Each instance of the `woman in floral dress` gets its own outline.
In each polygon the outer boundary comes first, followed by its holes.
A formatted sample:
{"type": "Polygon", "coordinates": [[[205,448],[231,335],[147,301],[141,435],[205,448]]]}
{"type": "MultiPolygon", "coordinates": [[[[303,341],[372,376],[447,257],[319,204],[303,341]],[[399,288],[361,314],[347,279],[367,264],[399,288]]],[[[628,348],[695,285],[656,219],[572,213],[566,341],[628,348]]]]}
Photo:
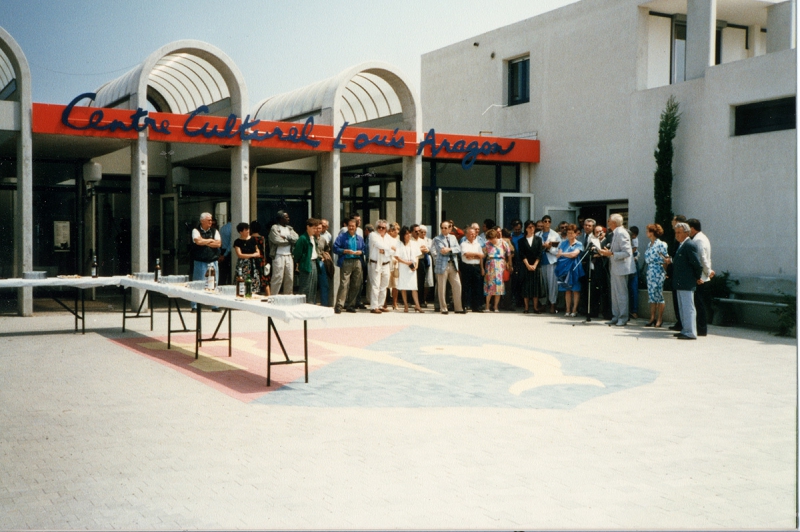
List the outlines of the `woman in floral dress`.
{"type": "Polygon", "coordinates": [[[261,253],[256,244],[256,239],[250,235],[250,225],[245,222],[237,224],[237,230],[239,233],[240,237],[234,241],[234,248],[238,258],[236,269],[236,275],[241,277],[246,280],[249,276],[251,280],[252,293],[259,293],[261,286],[261,278],[258,272],[258,265],[261,253]]]}
{"type": "Polygon", "coordinates": [[[261,287],[265,295],[271,295],[270,291],[271,275],[271,259],[267,250],[265,237],[261,235],[261,227],[258,221],[252,221],[250,224],[250,235],[255,239],[257,247],[262,255],[255,260],[261,280],[261,287]]]}
{"type": "Polygon", "coordinates": [[[501,237],[500,232],[494,229],[490,229],[486,233],[484,289],[484,294],[486,297],[486,311],[499,312],[499,304],[501,296],[505,293],[505,288],[503,280],[503,273],[507,269],[510,256],[510,249],[508,245],[501,237]],[[494,308],[492,308],[490,302],[494,297],[494,308]]]}
{"type": "Polygon", "coordinates": [[[663,294],[663,286],[666,276],[664,265],[664,259],[668,253],[667,245],[657,237],[663,236],[663,228],[658,224],[649,224],[646,229],[650,242],[645,253],[645,260],[647,267],[646,277],[650,310],[650,319],[646,326],[661,327],[665,305],[663,294]]]}

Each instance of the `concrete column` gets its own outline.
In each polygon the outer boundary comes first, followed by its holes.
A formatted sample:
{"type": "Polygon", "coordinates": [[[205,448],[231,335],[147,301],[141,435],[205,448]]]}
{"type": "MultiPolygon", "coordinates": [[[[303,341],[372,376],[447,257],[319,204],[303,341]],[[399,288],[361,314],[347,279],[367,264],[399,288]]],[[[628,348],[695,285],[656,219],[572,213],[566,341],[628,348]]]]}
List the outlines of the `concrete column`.
{"type": "Polygon", "coordinates": [[[243,221],[250,223],[250,181],[249,158],[249,143],[243,142],[241,146],[238,146],[231,149],[231,200],[230,219],[234,226],[243,221]]]}
{"type": "MultiPolygon", "coordinates": [[[[147,272],[149,247],[148,236],[148,155],[146,130],[139,133],[137,140],[131,146],[131,272],[147,272]]],[[[144,290],[132,289],[131,308],[137,308],[145,294],[144,290]]]]}
{"type": "MultiPolygon", "coordinates": [[[[20,103],[19,109],[20,117],[20,129],[17,139],[17,194],[15,206],[15,254],[14,277],[22,277],[23,271],[33,271],[33,220],[32,211],[33,207],[32,188],[32,107],[31,102],[24,99],[20,103]]],[[[32,287],[18,288],[18,315],[23,316],[33,316],[33,308],[32,287]]]]}
{"type": "Polygon", "coordinates": [[[252,168],[250,174],[250,183],[249,204],[250,220],[256,220],[258,215],[258,175],[257,168],[252,168]]]}
{"type": "MultiPolygon", "coordinates": [[[[251,221],[250,214],[251,207],[250,196],[249,142],[244,142],[240,145],[231,149],[231,206],[229,214],[229,218],[232,224],[232,241],[237,237],[235,228],[238,223],[243,222],[249,223],[251,221]]],[[[232,270],[234,272],[239,259],[235,257],[235,253],[231,253],[233,260],[231,264],[232,270]]]]}
{"type": "Polygon", "coordinates": [[[702,78],[707,67],[714,64],[716,28],[716,0],[688,0],[687,13],[686,65],[686,80],[702,78]]]}
{"type": "Polygon", "coordinates": [[[422,217],[422,156],[415,156],[413,157],[403,157],[402,198],[402,211],[401,215],[402,225],[410,226],[415,223],[421,223],[422,217]]]}
{"type": "Polygon", "coordinates": [[[341,181],[340,174],[341,166],[339,149],[332,152],[324,153],[319,156],[320,173],[319,202],[320,209],[319,210],[321,217],[329,220],[329,227],[338,230],[340,223],[341,197],[341,181]]]}
{"type": "Polygon", "coordinates": [[[781,3],[772,5],[767,8],[767,43],[766,52],[771,53],[796,47],[796,5],[794,0],[790,0],[781,3]]]}
{"type": "Polygon", "coordinates": [[[754,25],[748,27],[748,39],[747,43],[748,51],[748,57],[753,57],[763,55],[767,52],[766,51],[761,43],[761,39],[759,39],[762,27],[759,25],[754,25]]]}

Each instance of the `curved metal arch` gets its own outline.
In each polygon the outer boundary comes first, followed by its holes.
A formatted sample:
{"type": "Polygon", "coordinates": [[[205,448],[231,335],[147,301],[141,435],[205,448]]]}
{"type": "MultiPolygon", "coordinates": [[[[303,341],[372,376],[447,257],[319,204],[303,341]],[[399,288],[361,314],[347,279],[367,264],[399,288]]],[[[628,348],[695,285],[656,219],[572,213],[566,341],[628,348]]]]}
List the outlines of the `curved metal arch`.
{"type": "Polygon", "coordinates": [[[146,107],[148,86],[159,94],[170,108],[163,111],[185,114],[191,112],[201,105],[209,105],[227,98],[231,100],[231,112],[243,116],[247,102],[246,86],[241,72],[228,55],[212,45],[197,40],[182,40],[168,44],[153,52],[139,65],[116,79],[100,86],[92,106],[124,105],[129,108],[146,107]]]}
{"type": "Polygon", "coordinates": [[[405,77],[399,70],[389,64],[378,62],[369,62],[354,66],[330,78],[290,92],[274,96],[261,101],[255,107],[252,114],[259,119],[276,121],[293,119],[320,113],[322,122],[338,126],[345,122],[357,123],[402,113],[404,127],[416,131],[421,131],[421,119],[418,99],[405,77]],[[325,109],[331,110],[326,118],[325,109]]]}
{"type": "Polygon", "coordinates": [[[0,90],[4,89],[7,86],[16,79],[16,75],[13,67],[10,61],[4,52],[0,50],[0,90]]]}

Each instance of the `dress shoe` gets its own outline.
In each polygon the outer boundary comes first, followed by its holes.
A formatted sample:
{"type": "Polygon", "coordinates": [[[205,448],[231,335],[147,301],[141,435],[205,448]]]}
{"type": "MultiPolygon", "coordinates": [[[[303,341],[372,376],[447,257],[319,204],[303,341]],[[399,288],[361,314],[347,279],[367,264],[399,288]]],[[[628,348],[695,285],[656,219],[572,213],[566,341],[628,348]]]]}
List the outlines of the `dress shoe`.
{"type": "Polygon", "coordinates": [[[348,313],[356,313],[356,309],[351,307],[347,308],[344,310],[348,313]]]}
{"type": "Polygon", "coordinates": [[[446,311],[441,311],[442,316],[443,315],[447,315],[448,313],[448,311],[444,310],[446,311]]]}
{"type": "Polygon", "coordinates": [[[467,310],[462,310],[460,311],[455,311],[456,314],[467,314],[467,310]]]}
{"type": "Polygon", "coordinates": [[[622,327],[627,325],[627,322],[617,322],[616,325],[618,327],[622,327]]]}
{"type": "Polygon", "coordinates": [[[340,314],[341,312],[341,308],[339,307],[335,307],[334,310],[335,314],[340,314]]]}
{"type": "Polygon", "coordinates": [[[375,308],[370,310],[370,313],[377,314],[382,314],[382,311],[379,309],[375,308]]]}
{"type": "Polygon", "coordinates": [[[696,338],[694,338],[681,334],[680,334],[676,336],[677,339],[682,340],[696,340],[696,338]]]}
{"type": "Polygon", "coordinates": [[[682,326],[677,325],[679,324],[672,325],[674,326],[669,327],[669,330],[677,331],[681,331],[682,330],[682,326]]]}
{"type": "Polygon", "coordinates": [[[616,320],[613,320],[606,322],[606,325],[610,326],[614,326],[617,325],[618,322],[616,320]]]}
{"type": "Polygon", "coordinates": [[[645,323],[645,327],[652,327],[656,324],[655,323],[654,321],[651,321],[646,324],[645,323]]]}

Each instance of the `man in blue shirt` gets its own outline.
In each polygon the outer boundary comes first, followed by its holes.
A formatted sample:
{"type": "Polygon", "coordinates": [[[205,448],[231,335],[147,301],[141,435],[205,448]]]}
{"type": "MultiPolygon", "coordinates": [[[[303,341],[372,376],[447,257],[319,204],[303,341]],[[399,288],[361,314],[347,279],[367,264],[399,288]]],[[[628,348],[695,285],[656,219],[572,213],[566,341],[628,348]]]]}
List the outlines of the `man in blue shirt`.
{"type": "Polygon", "coordinates": [[[354,217],[347,222],[347,231],[339,234],[333,244],[333,252],[338,256],[337,265],[340,269],[340,281],[334,310],[336,314],[340,314],[343,307],[350,313],[356,313],[355,306],[362,287],[362,270],[364,258],[365,243],[363,238],[357,234],[357,223],[354,217]]]}

